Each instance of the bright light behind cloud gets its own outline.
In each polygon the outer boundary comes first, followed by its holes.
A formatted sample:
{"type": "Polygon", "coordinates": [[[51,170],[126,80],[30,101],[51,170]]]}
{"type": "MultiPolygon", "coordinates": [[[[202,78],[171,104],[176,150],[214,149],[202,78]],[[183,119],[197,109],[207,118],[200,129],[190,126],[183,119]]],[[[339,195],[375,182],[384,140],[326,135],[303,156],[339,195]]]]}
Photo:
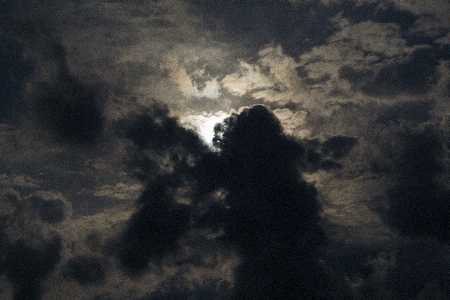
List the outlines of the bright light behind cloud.
{"type": "Polygon", "coordinates": [[[219,111],[214,113],[210,112],[208,113],[204,112],[201,114],[190,115],[180,118],[180,122],[182,126],[195,130],[208,146],[213,147],[212,140],[214,136],[214,127],[217,123],[221,123],[221,122],[230,115],[227,112],[219,111]]]}

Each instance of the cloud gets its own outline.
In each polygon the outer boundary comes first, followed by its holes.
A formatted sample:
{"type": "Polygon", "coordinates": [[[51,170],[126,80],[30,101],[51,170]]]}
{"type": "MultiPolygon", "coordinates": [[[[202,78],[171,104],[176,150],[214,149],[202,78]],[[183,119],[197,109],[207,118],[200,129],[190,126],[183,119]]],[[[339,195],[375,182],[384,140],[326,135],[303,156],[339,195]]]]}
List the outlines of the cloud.
{"type": "Polygon", "coordinates": [[[417,123],[422,123],[431,120],[431,111],[433,108],[433,104],[429,102],[425,101],[419,101],[415,102],[407,102],[399,103],[393,106],[386,109],[386,111],[381,114],[376,121],[377,123],[381,123],[385,125],[389,125],[392,123],[400,124],[403,121],[407,121],[417,123]]]}
{"type": "MultiPolygon", "coordinates": [[[[406,236],[430,236],[448,242],[440,226],[448,226],[440,212],[447,212],[447,126],[420,133],[425,124],[447,123],[449,80],[445,11],[434,3],[422,8],[410,1],[325,1],[270,1],[235,3],[203,1],[176,2],[163,0],[143,3],[119,1],[47,4],[38,2],[10,4],[1,13],[0,30],[6,44],[5,57],[17,61],[8,72],[20,71],[23,76],[5,77],[4,84],[13,88],[0,104],[6,124],[0,126],[2,160],[0,186],[11,189],[1,199],[2,237],[13,254],[22,251],[38,256],[58,234],[61,240],[61,262],[35,282],[35,297],[51,298],[146,299],[221,297],[250,298],[263,290],[261,298],[276,297],[292,298],[313,297],[348,299],[346,277],[356,298],[373,297],[388,299],[404,293],[413,298],[431,295],[430,289],[447,291],[436,261],[446,266],[446,260],[433,260],[431,271],[408,271],[408,266],[423,267],[410,261],[419,254],[399,251],[399,258],[385,243],[374,251],[352,250],[360,243],[369,248],[378,243],[395,241],[397,231],[406,236]],[[344,272],[322,250],[340,252],[344,272]],[[411,225],[408,218],[434,224],[429,226],[411,225]],[[60,190],[61,194],[45,194],[37,189],[60,190]],[[411,288],[401,278],[402,272],[414,284],[411,288]],[[413,129],[397,136],[400,127],[413,129]],[[273,109],[254,105],[263,102],[273,109]],[[437,212],[435,220],[425,215],[437,212]],[[337,248],[337,241],[349,247],[337,248]],[[9,122],[16,115],[18,123],[9,122]],[[415,168],[425,172],[413,174],[415,168]],[[408,208],[413,203],[419,210],[408,208]]],[[[4,298],[14,286],[4,272],[1,279],[4,298]]]]}
{"type": "Polygon", "coordinates": [[[71,207],[68,202],[60,199],[44,199],[38,196],[34,195],[29,198],[29,201],[37,208],[40,219],[43,221],[51,224],[58,223],[64,220],[68,216],[66,216],[68,208],[65,207],[71,207]]]}
{"type": "Polygon", "coordinates": [[[41,94],[45,95],[38,99],[35,104],[35,110],[38,116],[38,120],[55,135],[58,141],[78,145],[88,145],[93,143],[101,136],[103,128],[103,119],[98,97],[98,92],[94,89],[70,76],[62,76],[54,86],[40,86],[41,94]]]}
{"type": "Polygon", "coordinates": [[[92,194],[99,197],[108,197],[115,198],[123,200],[134,199],[139,193],[142,189],[142,186],[138,184],[128,184],[120,182],[115,185],[106,185],[98,187],[92,194]]]}
{"type": "Polygon", "coordinates": [[[1,97],[0,104],[0,123],[4,123],[16,119],[24,105],[21,95],[25,83],[33,70],[31,61],[23,59],[22,46],[12,39],[0,37],[0,44],[2,45],[0,48],[0,68],[2,71],[0,75],[0,93],[1,97]]]}
{"type": "Polygon", "coordinates": [[[233,40],[237,38],[249,48],[259,50],[264,45],[274,42],[281,45],[288,55],[295,58],[301,53],[316,45],[324,43],[329,36],[336,30],[329,19],[340,10],[338,5],[326,5],[318,1],[310,1],[294,4],[289,1],[272,1],[268,0],[256,2],[251,1],[243,3],[230,3],[210,1],[197,1],[193,0],[192,3],[200,9],[208,23],[226,31],[227,39],[233,40]]]}
{"type": "Polygon", "coordinates": [[[226,75],[222,80],[223,87],[227,89],[232,95],[242,96],[247,93],[253,90],[262,89],[266,89],[272,87],[274,83],[267,76],[268,74],[263,73],[260,66],[256,65],[251,65],[242,61],[240,63],[240,72],[226,75]]]}
{"type": "Polygon", "coordinates": [[[118,257],[125,271],[130,275],[135,276],[140,274],[147,269],[149,260],[156,262],[162,260],[166,254],[173,252],[178,248],[177,242],[179,238],[187,232],[190,219],[190,210],[187,205],[177,204],[166,194],[166,186],[158,186],[158,184],[153,184],[144,191],[139,200],[142,204],[138,211],[132,216],[125,231],[121,237],[119,242],[118,257]]]}
{"type": "Polygon", "coordinates": [[[102,103],[101,95],[98,87],[85,83],[73,76],[69,70],[66,58],[66,52],[64,47],[59,41],[53,40],[49,46],[52,57],[48,58],[50,62],[57,65],[54,76],[54,82],[40,82],[39,78],[42,74],[34,73],[34,79],[30,85],[34,85],[32,93],[33,103],[31,106],[32,111],[36,113],[38,121],[54,135],[58,141],[71,144],[88,145],[93,143],[99,138],[102,133],[103,128],[102,103]]]}
{"type": "Polygon", "coordinates": [[[222,83],[224,90],[233,95],[242,96],[249,95],[255,100],[262,101],[271,105],[276,105],[280,106],[287,105],[294,103],[310,109],[318,104],[310,97],[309,88],[302,78],[298,75],[297,68],[299,65],[294,59],[285,53],[281,45],[266,44],[258,53],[258,60],[252,64],[241,60],[239,71],[227,75],[223,78],[222,83]]]}
{"type": "MultiPolygon", "coordinates": [[[[401,35],[400,26],[396,23],[367,21],[363,22],[358,22],[355,24],[348,24],[328,39],[330,43],[342,42],[346,40],[352,42],[352,46],[358,49],[376,54],[380,54],[381,53],[387,57],[394,57],[404,53],[407,48],[407,44],[401,35]]],[[[344,12],[343,17],[347,16],[344,12]]]]}
{"type": "Polygon", "coordinates": [[[347,156],[355,144],[356,144],[357,140],[356,138],[340,136],[334,136],[336,137],[332,137],[323,143],[322,148],[322,150],[325,155],[329,155],[334,159],[339,159],[344,157],[347,156]]]}
{"type": "Polygon", "coordinates": [[[395,183],[388,193],[390,208],[388,214],[390,218],[389,222],[404,234],[412,236],[430,236],[445,242],[450,242],[448,231],[450,224],[447,216],[450,210],[450,194],[445,182],[440,179],[446,170],[444,156],[446,149],[442,141],[442,135],[432,127],[427,127],[419,131],[407,131],[400,133],[401,151],[393,163],[391,175],[395,183]]]}
{"type": "Polygon", "coordinates": [[[106,275],[105,273],[105,269],[100,260],[94,257],[86,256],[78,256],[70,259],[67,263],[65,269],[65,273],[68,278],[75,280],[81,285],[85,285],[96,284],[102,283],[105,279],[106,275]]]}
{"type": "Polygon", "coordinates": [[[158,300],[181,299],[214,299],[221,300],[230,299],[231,295],[230,283],[224,280],[212,279],[206,279],[200,284],[194,285],[192,289],[189,286],[183,279],[175,277],[163,282],[157,290],[150,295],[139,299],[140,300],[158,300]]]}
{"type": "Polygon", "coordinates": [[[13,175],[1,174],[0,177],[0,185],[4,186],[5,187],[11,187],[32,188],[38,188],[39,186],[39,181],[35,179],[30,176],[24,174],[18,175],[13,175]]]}
{"type": "Polygon", "coordinates": [[[406,59],[396,59],[390,65],[384,66],[377,70],[368,70],[351,67],[347,65],[339,68],[339,77],[348,80],[354,89],[359,90],[368,95],[382,97],[393,97],[402,94],[408,94],[413,96],[426,94],[437,81],[437,76],[436,69],[439,64],[433,49],[429,48],[422,48],[415,51],[406,59]]]}
{"type": "Polygon", "coordinates": [[[293,111],[288,108],[281,108],[279,109],[274,109],[273,112],[277,117],[280,121],[283,127],[284,132],[288,135],[293,136],[300,138],[304,138],[309,137],[310,131],[306,127],[305,121],[308,115],[307,111],[293,111]]]}
{"type": "MultiPolygon", "coordinates": [[[[236,112],[215,127],[215,137],[213,142],[218,151],[213,152],[202,143],[197,135],[181,126],[175,118],[169,117],[168,111],[162,107],[157,106],[141,115],[132,115],[119,126],[123,135],[132,142],[129,155],[138,159],[131,163],[139,169],[138,176],[146,185],[137,202],[137,209],[128,222],[126,228],[117,241],[117,256],[124,272],[133,277],[140,276],[153,267],[161,268],[166,258],[179,255],[183,239],[195,228],[212,230],[223,244],[235,247],[242,261],[236,270],[236,299],[267,295],[296,299],[302,295],[319,296],[321,288],[326,288],[327,275],[319,263],[319,248],[323,246],[325,237],[319,223],[320,204],[316,198],[316,190],[299,175],[299,168],[304,168],[306,147],[285,135],[277,117],[266,106],[255,106],[236,112]],[[280,286],[272,286],[273,281],[280,281],[280,286]],[[293,282],[304,282],[299,287],[293,282]]],[[[330,158],[341,158],[349,152],[355,142],[353,138],[336,137],[336,142],[323,143],[330,158]]]]}
{"type": "Polygon", "coordinates": [[[229,191],[224,200],[230,208],[225,226],[226,237],[236,246],[242,257],[242,262],[236,272],[237,279],[235,295],[235,299],[267,298],[297,299],[302,296],[318,297],[322,275],[318,262],[318,249],[324,241],[324,234],[318,222],[320,206],[316,199],[316,191],[299,177],[297,167],[305,150],[302,145],[298,144],[284,136],[279,121],[265,106],[255,106],[225,120],[221,134],[215,142],[220,148],[223,161],[221,184],[229,191]]]}
{"type": "Polygon", "coordinates": [[[11,31],[6,35],[23,45],[24,58],[33,66],[29,72],[27,84],[18,84],[17,89],[20,96],[17,100],[24,103],[24,108],[22,112],[27,114],[28,118],[33,119],[42,125],[60,142],[65,143],[83,145],[92,144],[100,136],[103,129],[103,122],[102,109],[103,99],[98,85],[86,83],[74,76],[70,70],[65,46],[61,42],[59,38],[52,33],[51,25],[38,24],[27,26],[28,21],[20,18],[11,25],[11,31]]]}
{"type": "Polygon", "coordinates": [[[180,124],[186,128],[190,128],[197,132],[204,142],[211,146],[212,146],[212,142],[214,135],[214,126],[218,123],[220,123],[229,115],[223,111],[219,111],[214,113],[210,112],[210,113],[203,112],[202,114],[197,114],[189,115],[180,118],[180,124]]]}
{"type": "Polygon", "coordinates": [[[391,241],[389,245],[374,245],[369,247],[357,245],[349,246],[334,257],[335,263],[344,264],[337,268],[343,268],[348,275],[348,280],[351,281],[352,292],[356,299],[447,299],[449,290],[447,277],[449,260],[448,253],[448,245],[441,244],[433,239],[426,238],[422,239],[403,239],[391,241]]]}
{"type": "Polygon", "coordinates": [[[192,166],[199,154],[208,150],[195,133],[180,126],[175,118],[169,117],[167,108],[155,106],[144,115],[130,117],[120,128],[124,128],[123,135],[133,142],[134,148],[130,154],[138,158],[129,162],[138,168],[137,177],[147,184],[138,201],[138,209],[131,218],[124,233],[119,240],[118,256],[122,266],[127,273],[134,276],[140,274],[147,269],[149,261],[157,258],[161,259],[165,254],[173,252],[178,248],[178,239],[186,233],[189,227],[190,217],[191,212],[189,206],[183,203],[177,203],[177,190],[185,187],[185,181],[189,181],[192,166]],[[166,164],[160,162],[163,156],[166,164]]]}
{"type": "Polygon", "coordinates": [[[375,78],[364,84],[361,88],[363,92],[369,95],[380,96],[394,96],[399,93],[403,93],[415,95],[418,94],[424,94],[429,91],[432,85],[436,83],[437,79],[436,69],[438,65],[438,61],[433,50],[429,48],[425,48],[423,49],[419,49],[413,52],[407,61],[401,61],[385,67],[381,68],[375,76],[375,78]]]}
{"type": "Polygon", "coordinates": [[[221,87],[219,83],[215,77],[210,80],[204,80],[199,86],[195,81],[196,78],[203,77],[205,72],[205,67],[194,70],[192,73],[188,74],[185,68],[181,66],[172,58],[165,67],[165,68],[169,69],[169,73],[172,80],[177,84],[180,91],[187,97],[193,97],[200,98],[204,97],[212,99],[217,99],[221,94],[221,87]]]}
{"type": "Polygon", "coordinates": [[[41,282],[53,269],[60,260],[60,254],[62,247],[60,237],[55,237],[49,240],[44,240],[36,247],[30,246],[22,238],[11,244],[2,237],[1,246],[2,257],[1,258],[1,267],[0,272],[5,274],[8,279],[12,284],[14,288],[14,300],[28,299],[33,300],[37,300],[41,299],[42,293],[41,282]]]}

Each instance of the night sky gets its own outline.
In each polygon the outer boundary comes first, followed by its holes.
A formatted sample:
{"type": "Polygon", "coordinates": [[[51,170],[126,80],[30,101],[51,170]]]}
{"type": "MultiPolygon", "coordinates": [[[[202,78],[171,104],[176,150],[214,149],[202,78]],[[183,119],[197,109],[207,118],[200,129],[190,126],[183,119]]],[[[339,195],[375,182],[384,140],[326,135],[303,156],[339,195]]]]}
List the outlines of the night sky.
{"type": "Polygon", "coordinates": [[[206,0],[100,1],[0,1],[0,299],[26,300],[67,299],[77,300],[246,299],[380,299],[387,300],[450,299],[450,2],[444,0],[284,0],[210,1],[206,0]]]}

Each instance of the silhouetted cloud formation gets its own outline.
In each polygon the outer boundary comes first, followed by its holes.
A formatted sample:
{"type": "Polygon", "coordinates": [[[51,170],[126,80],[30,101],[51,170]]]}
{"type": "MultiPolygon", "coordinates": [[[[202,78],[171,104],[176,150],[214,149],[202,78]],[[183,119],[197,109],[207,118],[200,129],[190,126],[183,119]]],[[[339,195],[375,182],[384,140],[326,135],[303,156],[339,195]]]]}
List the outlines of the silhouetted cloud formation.
{"type": "Polygon", "coordinates": [[[37,100],[35,109],[38,114],[40,121],[61,141],[67,143],[85,145],[90,144],[97,140],[102,133],[103,125],[102,114],[98,98],[98,93],[95,88],[81,82],[68,74],[63,74],[53,86],[41,86],[42,93],[46,95],[37,100]]]}
{"type": "Polygon", "coordinates": [[[173,198],[169,196],[168,187],[156,184],[148,187],[138,201],[142,203],[129,222],[126,230],[123,234],[119,242],[118,257],[125,271],[131,275],[138,275],[146,269],[149,261],[156,258],[160,260],[167,254],[177,249],[178,243],[178,239],[189,229],[190,213],[189,205],[176,204],[173,198]]]}
{"type": "Polygon", "coordinates": [[[340,6],[333,4],[325,5],[320,1],[312,1],[304,2],[299,5],[294,4],[290,1],[273,1],[269,0],[255,1],[235,1],[231,2],[215,1],[203,1],[191,0],[195,5],[200,8],[204,14],[204,18],[209,21],[206,25],[215,26],[219,26],[217,20],[224,23],[230,39],[236,39],[236,37],[249,41],[249,47],[254,47],[258,49],[265,44],[273,42],[281,44],[285,52],[293,57],[297,57],[301,53],[308,50],[317,45],[323,44],[336,30],[335,25],[329,20],[332,16],[339,12],[340,6]]]}
{"type": "Polygon", "coordinates": [[[351,299],[350,293],[357,299],[433,299],[431,291],[450,293],[450,233],[449,137],[450,47],[448,0],[422,1],[392,0],[274,0],[218,1],[214,0],[160,1],[45,1],[0,1],[0,298],[11,299],[249,299],[351,299]],[[219,121],[213,142],[211,124],[219,121]]]}
{"type": "Polygon", "coordinates": [[[418,49],[411,54],[407,59],[398,59],[391,64],[383,67],[375,72],[371,70],[357,69],[347,65],[340,68],[339,73],[340,78],[346,79],[352,84],[353,88],[361,91],[366,94],[371,96],[390,97],[403,93],[414,95],[419,94],[425,94],[438,79],[436,71],[439,61],[436,55],[436,49],[427,47],[418,49]]]}
{"type": "Polygon", "coordinates": [[[323,143],[322,148],[324,150],[322,150],[325,155],[329,155],[334,159],[339,159],[344,157],[347,156],[357,141],[357,139],[352,137],[338,136],[334,136],[336,137],[332,137],[323,143]]]}
{"type": "Polygon", "coordinates": [[[59,142],[80,145],[89,145],[96,141],[101,135],[103,128],[103,96],[98,85],[84,82],[71,73],[68,62],[66,50],[59,38],[53,35],[51,30],[42,24],[35,26],[27,26],[27,24],[19,24],[12,35],[18,39],[33,56],[29,58],[33,63],[34,68],[29,81],[26,94],[21,88],[22,95],[24,94],[29,105],[28,110],[33,118],[50,131],[59,142]]]}
{"type": "Polygon", "coordinates": [[[400,136],[402,144],[402,150],[400,156],[396,157],[392,171],[397,184],[389,191],[390,211],[390,222],[403,233],[412,236],[431,236],[446,242],[450,242],[450,220],[448,216],[450,212],[450,191],[439,181],[445,172],[443,161],[446,149],[443,140],[443,134],[432,127],[428,127],[419,132],[409,131],[403,132],[400,136]]]}
{"type": "Polygon", "coordinates": [[[24,104],[21,93],[25,84],[25,80],[29,77],[32,70],[32,64],[30,61],[22,59],[22,49],[18,43],[12,39],[0,38],[0,68],[2,71],[0,74],[0,124],[16,118],[20,111],[24,106],[24,104]]]}
{"type": "Polygon", "coordinates": [[[400,103],[388,108],[377,118],[376,122],[386,125],[390,125],[390,123],[400,124],[403,121],[408,121],[418,123],[422,123],[430,120],[431,116],[431,111],[434,107],[433,103],[425,101],[418,101],[412,102],[406,102],[400,103]]]}
{"type": "Polygon", "coordinates": [[[130,172],[147,184],[137,203],[137,212],[131,217],[126,230],[120,238],[118,256],[122,266],[129,275],[138,275],[146,269],[151,258],[161,258],[166,254],[177,249],[177,240],[189,229],[190,215],[190,207],[186,204],[177,203],[176,190],[186,185],[185,181],[189,180],[196,157],[207,149],[195,133],[184,128],[179,125],[176,118],[169,117],[167,107],[155,105],[145,114],[137,116],[132,116],[127,120],[120,123],[119,128],[123,129],[121,134],[133,142],[131,153],[132,158],[128,161],[130,172]]]}
{"type": "MultiPolygon", "coordinates": [[[[146,183],[146,188],[137,202],[137,210],[133,215],[118,242],[118,258],[124,270],[131,276],[141,275],[151,262],[158,265],[164,256],[177,250],[180,237],[185,235],[192,225],[217,230],[222,228],[225,234],[220,240],[224,243],[233,245],[241,255],[242,263],[236,272],[237,280],[234,299],[246,299],[281,298],[286,299],[319,298],[328,293],[327,278],[319,263],[320,249],[325,244],[325,235],[319,223],[320,203],[316,200],[316,189],[304,181],[299,172],[306,167],[306,146],[286,136],[277,118],[267,107],[259,105],[244,109],[240,114],[233,114],[221,124],[216,125],[214,142],[217,152],[209,151],[194,133],[179,126],[176,119],[169,117],[167,109],[157,106],[140,116],[133,116],[119,126],[123,135],[132,141],[130,165],[132,173],[146,183]],[[224,191],[222,200],[209,200],[217,191],[224,191]],[[178,203],[180,196],[189,198],[188,202],[178,203]]],[[[326,161],[345,156],[352,148],[357,139],[338,136],[322,144],[323,157],[332,157],[326,161]]],[[[320,158],[318,164],[324,163],[320,158]]]]}
{"type": "Polygon", "coordinates": [[[78,256],[70,259],[65,267],[65,274],[68,278],[76,280],[80,285],[97,284],[103,282],[106,276],[105,269],[100,260],[94,257],[86,256],[78,256]]]}
{"type": "Polygon", "coordinates": [[[34,110],[36,111],[41,122],[60,140],[67,143],[85,145],[93,143],[101,134],[103,127],[103,123],[100,94],[97,88],[88,84],[82,82],[71,75],[68,69],[63,46],[56,42],[53,46],[54,58],[60,62],[60,69],[55,82],[49,83],[42,83],[38,88],[40,96],[35,102],[34,110]]]}
{"type": "Polygon", "coordinates": [[[37,300],[41,299],[42,293],[40,281],[46,277],[54,268],[60,259],[60,254],[62,247],[61,240],[58,236],[48,240],[42,240],[40,247],[35,247],[28,245],[23,238],[11,244],[3,237],[0,240],[1,243],[0,248],[1,257],[0,258],[0,273],[4,273],[13,286],[15,291],[14,296],[14,300],[37,300]]]}
{"type": "Polygon", "coordinates": [[[347,0],[344,4],[343,16],[349,19],[353,24],[370,20],[381,23],[394,23],[398,24],[400,28],[400,32],[404,38],[408,38],[408,31],[414,24],[418,17],[409,11],[398,9],[393,4],[379,5],[380,3],[376,1],[364,3],[359,3],[359,5],[355,5],[355,1],[347,0]]]}
{"type": "Polygon", "coordinates": [[[299,167],[305,151],[304,147],[284,135],[280,123],[273,114],[264,106],[255,106],[245,110],[239,116],[233,116],[225,121],[215,141],[221,150],[220,155],[223,160],[223,185],[228,191],[225,201],[230,208],[225,230],[227,238],[236,246],[240,253],[243,261],[237,272],[235,299],[284,299],[319,298],[319,294],[324,290],[322,285],[323,275],[318,263],[319,253],[318,249],[325,241],[325,236],[319,224],[319,216],[320,206],[316,198],[316,190],[302,179],[299,173],[299,167]]]}
{"type": "Polygon", "coordinates": [[[162,283],[154,293],[138,300],[153,300],[186,299],[223,300],[230,299],[231,295],[229,287],[230,286],[229,282],[212,279],[206,279],[200,284],[195,284],[193,288],[190,288],[188,283],[183,280],[184,279],[174,277],[162,283]]]}
{"type": "Polygon", "coordinates": [[[59,199],[44,199],[38,195],[34,195],[29,198],[29,200],[39,213],[39,217],[45,222],[53,224],[58,223],[64,220],[66,216],[66,207],[63,201],[59,199]]]}

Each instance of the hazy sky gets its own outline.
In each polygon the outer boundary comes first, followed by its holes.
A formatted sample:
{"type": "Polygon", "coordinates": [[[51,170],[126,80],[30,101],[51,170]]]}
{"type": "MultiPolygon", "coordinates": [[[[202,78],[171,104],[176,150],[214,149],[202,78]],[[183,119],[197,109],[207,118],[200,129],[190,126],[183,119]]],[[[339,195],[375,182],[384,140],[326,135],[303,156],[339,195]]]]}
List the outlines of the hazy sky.
{"type": "Polygon", "coordinates": [[[136,300],[181,299],[450,299],[450,3],[446,0],[376,0],[144,1],[0,1],[0,299],[136,300]]]}

